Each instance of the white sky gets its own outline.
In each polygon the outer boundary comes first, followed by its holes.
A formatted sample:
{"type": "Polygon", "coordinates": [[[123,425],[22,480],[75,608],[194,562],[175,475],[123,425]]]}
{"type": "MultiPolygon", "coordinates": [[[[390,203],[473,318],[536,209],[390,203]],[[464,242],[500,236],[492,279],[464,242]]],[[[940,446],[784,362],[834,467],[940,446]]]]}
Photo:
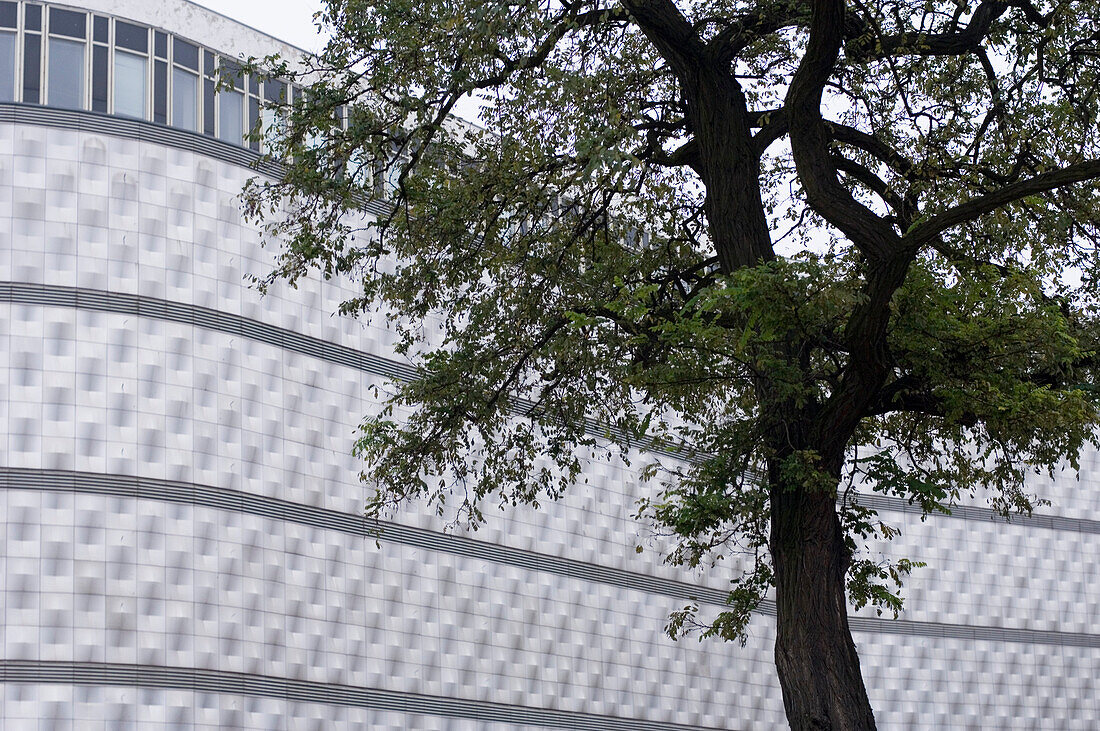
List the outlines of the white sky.
{"type": "MultiPolygon", "coordinates": [[[[320,52],[324,40],[318,34],[312,17],[322,6],[322,0],[190,0],[195,3],[213,10],[279,39],[309,51],[320,52]]],[[[469,98],[460,101],[455,110],[457,116],[477,122],[479,103],[469,98]]]]}
{"type": "Polygon", "coordinates": [[[311,17],[315,12],[321,9],[322,4],[321,0],[190,0],[196,4],[204,6],[291,44],[312,51],[320,51],[321,41],[311,17]]]}

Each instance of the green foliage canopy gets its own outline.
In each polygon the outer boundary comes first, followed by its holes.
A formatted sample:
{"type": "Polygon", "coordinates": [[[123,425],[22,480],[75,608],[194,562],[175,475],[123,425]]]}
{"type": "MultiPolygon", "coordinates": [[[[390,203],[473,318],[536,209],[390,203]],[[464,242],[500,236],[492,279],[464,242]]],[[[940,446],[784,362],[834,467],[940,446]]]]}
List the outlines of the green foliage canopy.
{"type": "MultiPolygon", "coordinates": [[[[585,461],[642,446],[681,452],[682,460],[653,459],[645,470],[661,487],[639,512],[677,540],[669,559],[694,566],[726,553],[744,556],[727,611],[706,620],[712,633],[737,638],[774,578],[776,493],[827,493],[840,506],[850,601],[898,610],[894,585],[913,564],[881,565],[858,550],[863,537],[892,534],[845,486],[900,496],[930,511],[946,510],[960,494],[986,488],[1001,511],[1032,509],[1023,476],[1074,460],[1097,426],[1098,232],[1100,9],[1095,0],[870,0],[862,2],[771,0],[328,0],[319,20],[332,38],[300,77],[309,92],[284,109],[284,131],[268,139],[285,177],[253,181],[245,200],[281,253],[268,282],[319,273],[352,275],[363,288],[343,312],[385,311],[422,377],[397,386],[390,413],[364,422],[359,446],[376,514],[412,500],[456,504],[475,525],[486,500],[512,505],[559,497],[581,475],[585,461]],[[471,95],[482,102],[479,126],[454,120],[454,106],[471,95]],[[355,214],[365,201],[383,197],[391,207],[375,220],[355,214]]],[[[693,625],[691,608],[669,624],[674,634],[693,625]]]]}

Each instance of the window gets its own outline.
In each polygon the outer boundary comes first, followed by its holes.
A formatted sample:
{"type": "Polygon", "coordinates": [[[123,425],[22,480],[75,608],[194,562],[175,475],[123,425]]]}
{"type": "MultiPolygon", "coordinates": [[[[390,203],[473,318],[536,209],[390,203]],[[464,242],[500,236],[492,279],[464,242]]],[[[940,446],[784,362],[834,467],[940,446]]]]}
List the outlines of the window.
{"type": "Polygon", "coordinates": [[[95,42],[92,49],[92,107],[94,111],[106,113],[108,109],[108,47],[95,42]]]}
{"type": "Polygon", "coordinates": [[[220,139],[238,145],[242,145],[244,141],[245,108],[244,79],[238,65],[227,59],[219,58],[219,73],[223,82],[231,84],[233,88],[219,91],[218,96],[218,135],[220,139]]]}
{"type": "MultiPolygon", "coordinates": [[[[48,3],[0,0],[0,102],[21,102],[121,116],[159,123],[217,138],[256,151],[271,148],[274,140],[286,133],[289,103],[303,92],[284,81],[243,73],[238,60],[219,56],[199,45],[159,30],[92,11],[69,9],[48,3]]],[[[319,136],[312,137],[312,144],[324,144],[319,136]]]]}
{"type": "Polygon", "coordinates": [[[203,51],[203,102],[202,107],[203,133],[211,136],[215,136],[215,125],[216,119],[215,112],[216,86],[217,72],[214,54],[208,51],[203,51]]]}
{"type": "Polygon", "coordinates": [[[178,127],[197,132],[199,128],[199,48],[178,38],[173,38],[172,49],[173,60],[172,81],[172,125],[178,127]]]}
{"type": "Polygon", "coordinates": [[[115,24],[115,42],[118,47],[128,49],[143,54],[148,54],[148,30],[144,27],[128,23],[118,20],[115,24]]]}
{"type": "Polygon", "coordinates": [[[156,59],[154,63],[153,94],[153,121],[163,124],[167,124],[168,118],[168,65],[166,60],[156,59]]]}
{"type": "Polygon", "coordinates": [[[264,93],[264,105],[262,111],[262,133],[266,151],[274,140],[285,133],[285,107],[289,102],[289,87],[285,82],[274,80],[264,81],[263,89],[264,93]]]}
{"type": "Polygon", "coordinates": [[[40,103],[41,65],[42,39],[40,33],[42,26],[42,7],[38,5],[24,4],[23,70],[22,102],[36,104],[40,103]]]}
{"type": "Polygon", "coordinates": [[[7,102],[14,101],[16,85],[15,78],[17,42],[17,37],[14,30],[17,26],[18,14],[18,5],[13,2],[0,2],[0,28],[12,29],[13,33],[0,30],[0,102],[7,102]]]}
{"type": "Polygon", "coordinates": [[[49,17],[49,29],[50,35],[59,35],[82,40],[86,38],[87,17],[85,13],[51,7],[49,17]]]}
{"type": "Polygon", "coordinates": [[[147,28],[115,19],[114,83],[113,88],[115,114],[145,119],[147,113],[149,32],[147,28]]]}
{"type": "Polygon", "coordinates": [[[73,109],[84,109],[85,47],[84,42],[54,37],[49,37],[49,57],[47,89],[47,103],[52,106],[73,109]]]}
{"type": "MultiPolygon", "coordinates": [[[[261,136],[263,132],[261,114],[260,84],[257,75],[253,74],[248,77],[248,92],[247,101],[248,117],[246,122],[248,133],[259,132],[261,136]]],[[[246,139],[247,146],[258,152],[260,148],[260,139],[246,139]]]]}
{"type": "Polygon", "coordinates": [[[192,131],[198,131],[198,76],[176,65],[173,69],[172,86],[172,124],[177,127],[192,131]]]}
{"type": "Polygon", "coordinates": [[[0,32],[0,102],[7,102],[14,101],[15,97],[16,33],[0,32]]]}
{"type": "Polygon", "coordinates": [[[93,36],[95,43],[109,43],[109,18],[101,16],[95,16],[93,23],[93,36]]]}
{"type": "Polygon", "coordinates": [[[243,114],[244,94],[239,91],[227,91],[219,92],[219,112],[218,116],[219,128],[219,138],[223,140],[241,146],[243,139],[243,114]]]}
{"type": "Polygon", "coordinates": [[[24,21],[25,30],[40,32],[42,29],[42,6],[34,4],[26,4],[24,10],[25,14],[24,21]]]}
{"type": "Polygon", "coordinates": [[[47,40],[48,63],[46,103],[52,106],[73,109],[83,109],[85,94],[85,41],[87,30],[87,17],[86,13],[56,8],[49,8],[49,36],[47,40]]]}
{"type": "Polygon", "coordinates": [[[58,38],[50,37],[50,76],[46,83],[46,102],[52,107],[63,107],[67,109],[84,109],[84,44],[78,41],[70,41],[66,38],[58,38]]]}
{"type": "Polygon", "coordinates": [[[146,114],[147,58],[120,50],[116,50],[114,70],[114,110],[116,114],[145,119],[146,114]]]}
{"type": "Polygon", "coordinates": [[[175,64],[197,72],[198,68],[199,48],[178,38],[173,38],[173,59],[175,64]]]}
{"type": "Polygon", "coordinates": [[[8,0],[0,2],[0,27],[15,29],[17,26],[18,10],[18,3],[8,0]]]}
{"type": "Polygon", "coordinates": [[[168,124],[169,103],[168,94],[169,68],[168,59],[168,35],[159,31],[154,31],[153,35],[154,39],[153,88],[153,121],[162,124],[168,124]]]}

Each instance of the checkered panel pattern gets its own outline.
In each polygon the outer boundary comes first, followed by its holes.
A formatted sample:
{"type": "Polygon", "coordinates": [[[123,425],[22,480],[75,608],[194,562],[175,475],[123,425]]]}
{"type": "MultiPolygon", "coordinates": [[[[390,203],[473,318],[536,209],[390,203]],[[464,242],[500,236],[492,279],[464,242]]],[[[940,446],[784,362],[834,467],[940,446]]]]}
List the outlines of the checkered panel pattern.
{"type": "MultiPolygon", "coordinates": [[[[756,622],[748,646],[668,641],[661,633],[665,617],[683,601],[524,568],[383,542],[227,510],[140,499],[10,489],[3,499],[3,660],[125,663],[224,670],[714,728],[763,728],[781,725],[782,709],[770,656],[773,632],[766,617],[756,622]]],[[[142,476],[216,486],[354,514],[365,498],[349,448],[359,419],[374,408],[368,386],[385,384],[377,376],[239,336],[151,318],[56,306],[1,304],[0,309],[0,466],[142,476]]],[[[234,165],[153,144],[63,129],[3,124],[0,161],[0,280],[134,294],[224,311],[380,355],[390,356],[393,336],[380,322],[354,322],[330,315],[353,288],[340,280],[278,290],[261,300],[244,277],[264,273],[271,259],[242,221],[234,197],[251,172],[234,165]]],[[[1090,728],[1100,724],[1094,683],[1100,652],[1088,648],[859,634],[866,675],[884,728],[1090,728]]],[[[1098,596],[1098,535],[896,515],[904,538],[875,550],[930,559],[912,582],[908,619],[1087,632],[1098,596]]],[[[90,686],[7,684],[1,718],[19,727],[37,717],[40,727],[329,728],[491,728],[471,721],[210,693],[90,686]]],[[[493,517],[478,540],[668,578],[723,584],[715,575],[693,577],[656,562],[657,550],[632,551],[648,539],[628,517],[644,487],[621,465],[596,464],[568,499],[538,511],[523,509],[493,517]]],[[[1060,514],[1095,517],[1100,494],[1086,471],[1083,483],[1063,478],[1043,487],[1060,514]]],[[[411,510],[398,518],[410,525],[438,529],[438,518],[411,510]]]]}

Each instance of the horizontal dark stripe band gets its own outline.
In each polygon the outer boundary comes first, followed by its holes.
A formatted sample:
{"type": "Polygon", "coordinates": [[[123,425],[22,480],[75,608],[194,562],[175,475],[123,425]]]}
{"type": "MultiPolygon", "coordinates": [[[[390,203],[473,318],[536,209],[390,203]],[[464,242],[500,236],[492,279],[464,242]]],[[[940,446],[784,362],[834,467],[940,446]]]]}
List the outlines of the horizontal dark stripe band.
{"type": "MultiPolygon", "coordinates": [[[[270,163],[262,163],[259,155],[251,150],[204,135],[146,121],[116,117],[96,112],[59,109],[23,103],[0,103],[0,122],[43,126],[104,134],[154,143],[203,155],[229,163],[247,167],[265,175],[279,177],[282,168],[270,163]]],[[[300,341],[277,343],[270,338],[271,332],[283,329],[209,310],[222,319],[238,319],[237,330],[224,330],[276,345],[392,378],[405,379],[416,371],[410,366],[375,356],[359,353],[361,360],[372,360],[377,369],[349,363],[334,358],[353,354],[357,351],[283,330],[300,341]]],[[[1034,514],[1030,516],[1013,516],[1013,522],[1029,526],[1100,534],[1100,521],[1034,514]]],[[[887,496],[861,495],[860,503],[872,508],[921,514],[920,508],[900,499],[887,496]]],[[[969,506],[957,506],[952,509],[951,517],[978,520],[997,520],[1001,517],[991,509],[969,506]]],[[[159,319],[172,319],[221,330],[215,322],[171,317],[167,315],[174,303],[165,303],[165,316],[159,319]]],[[[365,211],[376,215],[387,212],[387,207],[380,201],[368,201],[364,207],[365,211]]],[[[588,432],[598,436],[608,433],[607,427],[592,420],[585,425],[588,432]]],[[[679,459],[683,454],[646,445],[651,450],[679,459]]],[[[131,313],[157,317],[153,311],[131,313]]],[[[175,305],[180,308],[198,310],[203,308],[175,305]]],[[[44,301],[40,304],[61,304],[55,301],[44,301]]],[[[109,308],[105,311],[121,312],[126,310],[109,308]]],[[[520,409],[531,406],[520,402],[520,409]]],[[[151,298],[139,298],[150,302],[151,298]]]]}
{"type": "Polygon", "coordinates": [[[601,731],[708,731],[702,727],[586,713],[537,708],[493,702],[369,688],[236,672],[146,665],[85,662],[0,660],[0,683],[124,686],[155,689],[185,690],[206,693],[244,695],[279,699],[294,702],[305,702],[366,708],[383,711],[440,716],[516,725],[525,724],[556,728],[601,731]]]}
{"type": "MultiPolygon", "coordinates": [[[[190,325],[249,339],[379,376],[397,380],[412,380],[418,372],[414,366],[241,316],[199,306],[174,302],[146,296],[93,289],[20,282],[0,282],[0,300],[20,304],[66,307],[150,318],[190,325]]],[[[630,441],[623,434],[588,418],[584,426],[592,436],[601,437],[609,433],[623,441],[630,441]]],[[[520,400],[515,403],[517,413],[523,413],[533,406],[532,402],[520,400]]],[[[677,458],[683,458],[681,454],[647,445],[638,445],[677,458]]]]}
{"type": "MultiPolygon", "coordinates": [[[[722,607],[726,605],[727,591],[528,551],[462,537],[388,522],[370,522],[361,516],[230,489],[142,477],[57,470],[38,470],[22,468],[0,468],[0,489],[27,489],[94,494],[196,505],[245,513],[472,558],[643,592],[722,607]]],[[[852,631],[874,634],[894,634],[940,638],[1100,648],[1100,635],[1078,633],[858,617],[849,618],[852,631]]],[[[775,616],[775,603],[766,600],[759,609],[764,615],[775,616]]]]}
{"type": "MultiPolygon", "coordinates": [[[[146,296],[92,289],[19,282],[0,282],[0,302],[71,308],[138,316],[196,326],[230,335],[238,336],[385,378],[407,380],[415,377],[417,372],[412,365],[326,341],[256,320],[200,306],[173,302],[146,296]]],[[[1012,516],[1012,523],[1032,527],[1100,534],[1100,520],[1033,514],[1012,516]]],[[[893,496],[859,494],[858,501],[869,508],[922,515],[920,506],[893,496]]],[[[972,506],[954,506],[949,517],[973,520],[1005,520],[991,509],[972,506]]],[[[585,425],[591,435],[601,436],[609,432],[606,426],[592,421],[585,425]]],[[[660,449],[651,449],[668,456],[682,458],[682,454],[660,449]]]]}
{"type": "MultiPolygon", "coordinates": [[[[114,136],[191,152],[231,164],[247,168],[267,177],[278,178],[282,175],[282,166],[265,160],[256,152],[206,135],[148,121],[118,117],[99,112],[61,109],[31,104],[6,102],[0,104],[0,123],[23,124],[114,136]]],[[[365,212],[378,215],[390,210],[380,201],[366,201],[363,206],[365,212]]]]}

